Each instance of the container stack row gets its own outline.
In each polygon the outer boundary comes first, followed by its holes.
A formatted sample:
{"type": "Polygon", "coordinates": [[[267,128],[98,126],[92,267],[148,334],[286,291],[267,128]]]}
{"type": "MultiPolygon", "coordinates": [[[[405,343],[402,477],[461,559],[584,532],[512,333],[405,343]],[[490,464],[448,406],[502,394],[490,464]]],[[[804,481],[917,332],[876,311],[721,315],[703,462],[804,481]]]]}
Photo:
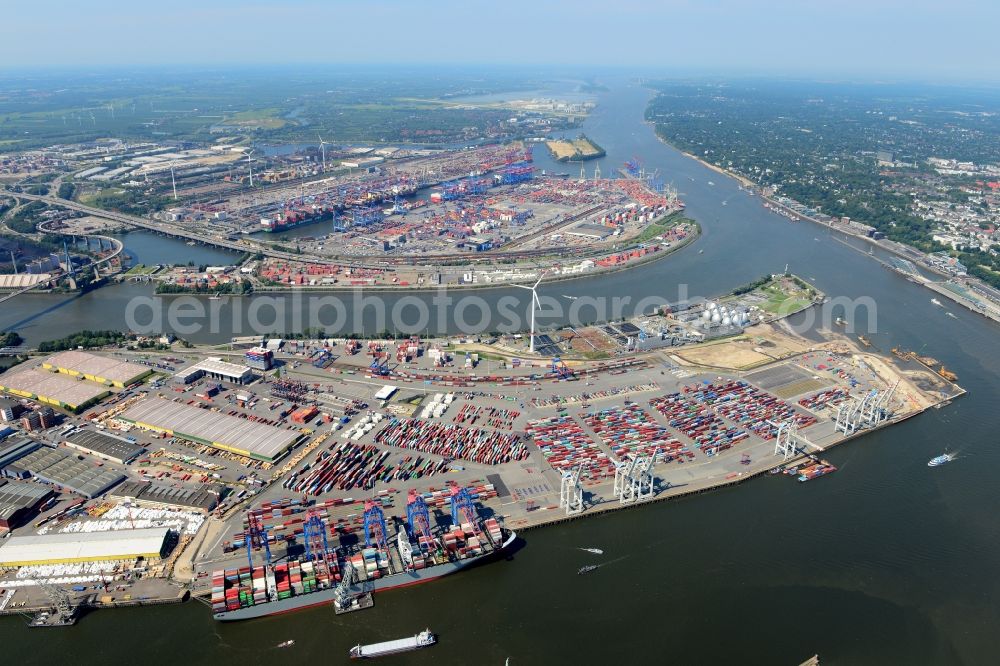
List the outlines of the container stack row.
{"type": "Polygon", "coordinates": [[[375,436],[376,444],[416,450],[427,453],[489,465],[497,465],[524,459],[529,455],[518,434],[496,432],[411,418],[403,419],[393,418],[386,427],[375,436]]]}
{"type": "Polygon", "coordinates": [[[675,428],[693,441],[696,447],[708,455],[714,455],[731,447],[749,436],[747,432],[728,425],[721,419],[715,415],[711,407],[698,399],[681,393],[675,393],[650,400],[651,406],[665,416],[671,428],[675,428]]]}
{"type": "Polygon", "coordinates": [[[672,461],[683,456],[693,457],[693,453],[687,450],[676,438],[672,437],[668,429],[660,425],[644,410],[633,402],[623,407],[611,407],[599,411],[581,414],[584,421],[604,442],[620,460],[630,454],[648,456],[658,451],[656,462],[672,461]]]}
{"type": "Polygon", "coordinates": [[[741,424],[766,441],[777,436],[777,428],[774,424],[794,419],[800,428],[806,428],[818,422],[815,416],[798,413],[794,408],[772,395],[740,380],[729,380],[724,382],[710,384],[704,387],[692,389],[688,394],[710,405],[715,406],[716,410],[731,421],[741,424]]]}
{"type": "Polygon", "coordinates": [[[614,465],[609,457],[582,429],[569,415],[559,415],[543,419],[531,421],[526,426],[527,435],[531,436],[549,464],[558,471],[567,471],[582,465],[584,474],[592,479],[605,478],[614,474],[614,465]]]}

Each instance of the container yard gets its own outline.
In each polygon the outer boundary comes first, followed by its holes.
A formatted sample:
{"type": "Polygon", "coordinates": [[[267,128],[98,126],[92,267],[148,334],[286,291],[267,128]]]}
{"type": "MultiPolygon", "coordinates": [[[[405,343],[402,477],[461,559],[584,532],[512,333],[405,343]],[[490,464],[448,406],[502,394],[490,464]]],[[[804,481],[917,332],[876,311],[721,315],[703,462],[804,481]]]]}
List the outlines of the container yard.
{"type": "MultiPolygon", "coordinates": [[[[360,581],[383,588],[455,572],[502,546],[495,530],[515,531],[563,519],[736,483],[775,468],[805,483],[836,470],[821,458],[822,451],[871,429],[896,422],[962,392],[926,368],[865,352],[840,335],[819,344],[791,338],[774,325],[754,324],[747,334],[777,357],[746,372],[697,365],[686,359],[694,345],[635,351],[610,361],[530,357],[515,338],[501,339],[467,354],[455,340],[249,340],[231,351],[212,350],[215,365],[239,365],[249,349],[269,351],[268,361],[285,368],[282,378],[202,375],[182,381],[158,374],[74,418],[116,436],[115,451],[128,445],[128,463],[113,471],[88,447],[71,449],[85,458],[73,467],[81,482],[94,478],[89,470],[117,474],[122,492],[55,486],[57,502],[15,533],[37,536],[114,534],[133,529],[167,529],[179,542],[159,568],[209,597],[220,619],[236,619],[358,596],[360,581]],[[457,488],[479,518],[448,521],[457,488]],[[410,509],[415,502],[436,516],[428,534],[410,509]],[[489,372],[483,372],[480,350],[495,357],[489,372]],[[358,573],[352,584],[339,585],[348,569],[358,573]]],[[[181,375],[204,362],[204,350],[175,350],[165,358],[122,356],[181,375]]],[[[61,563],[67,569],[39,571],[56,580],[95,586],[105,556],[91,562],[61,563]]],[[[652,319],[590,327],[620,347],[651,326],[652,319]]],[[[59,483],[44,472],[67,454],[44,447],[24,454],[30,470],[39,471],[35,483],[59,483]]],[[[34,568],[13,567],[0,581],[25,581],[34,568]]],[[[740,339],[714,346],[734,350],[728,362],[741,366],[740,339]]],[[[546,336],[545,345],[569,346],[563,336],[546,336]]],[[[21,582],[18,594],[39,595],[21,582]]],[[[155,590],[157,576],[139,581],[155,590]]]]}

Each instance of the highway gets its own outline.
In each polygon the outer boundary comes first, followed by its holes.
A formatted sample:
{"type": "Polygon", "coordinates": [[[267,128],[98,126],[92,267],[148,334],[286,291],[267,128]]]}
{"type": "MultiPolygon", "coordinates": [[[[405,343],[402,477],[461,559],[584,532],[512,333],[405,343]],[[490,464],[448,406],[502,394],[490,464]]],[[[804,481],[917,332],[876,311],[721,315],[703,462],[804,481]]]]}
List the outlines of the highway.
{"type": "MultiPolygon", "coordinates": [[[[106,236],[94,234],[87,234],[86,237],[98,238],[111,244],[114,250],[111,254],[96,261],[90,263],[75,270],[74,273],[86,271],[98,267],[103,264],[108,264],[114,259],[123,253],[124,249],[123,243],[116,239],[106,236]]],[[[3,303],[15,297],[34,290],[48,282],[39,282],[34,284],[13,292],[0,296],[0,303],[3,303]]],[[[64,232],[45,228],[44,225],[39,225],[38,229],[46,233],[66,235],[77,235],[75,234],[67,234],[64,232]]]]}

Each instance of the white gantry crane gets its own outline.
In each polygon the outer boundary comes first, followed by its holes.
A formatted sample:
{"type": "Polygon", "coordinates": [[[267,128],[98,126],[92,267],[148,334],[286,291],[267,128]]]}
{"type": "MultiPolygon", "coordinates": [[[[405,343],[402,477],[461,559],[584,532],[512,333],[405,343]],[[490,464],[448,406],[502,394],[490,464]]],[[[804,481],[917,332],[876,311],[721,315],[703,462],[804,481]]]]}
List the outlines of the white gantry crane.
{"type": "Polygon", "coordinates": [[[642,456],[630,457],[623,461],[615,463],[616,467],[613,491],[621,504],[628,504],[647,500],[653,497],[654,487],[654,480],[653,469],[659,450],[655,450],[649,457],[642,456]]]}
{"type": "Polygon", "coordinates": [[[838,407],[835,427],[836,431],[846,434],[851,434],[863,428],[874,428],[892,416],[892,406],[891,402],[899,385],[899,379],[890,388],[883,390],[872,389],[861,400],[855,399],[838,407]]]}
{"type": "Polygon", "coordinates": [[[563,471],[560,482],[560,508],[565,508],[566,515],[571,515],[580,513],[584,510],[583,495],[583,491],[580,482],[580,478],[582,470],[582,466],[578,466],[573,469],[563,471]]]}
{"type": "Polygon", "coordinates": [[[774,454],[783,456],[783,462],[786,462],[802,451],[804,445],[808,445],[819,450],[821,448],[810,442],[798,432],[798,424],[792,419],[780,422],[769,421],[769,424],[777,429],[774,454]]]}

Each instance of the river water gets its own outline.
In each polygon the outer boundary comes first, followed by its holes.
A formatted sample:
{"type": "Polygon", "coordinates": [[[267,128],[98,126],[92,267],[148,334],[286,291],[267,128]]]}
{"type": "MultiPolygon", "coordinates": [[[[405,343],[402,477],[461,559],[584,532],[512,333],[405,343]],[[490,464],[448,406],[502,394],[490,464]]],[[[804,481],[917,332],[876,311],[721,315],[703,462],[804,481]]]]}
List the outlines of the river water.
{"type": "MultiPolygon", "coordinates": [[[[295,659],[342,663],[351,644],[403,636],[427,626],[441,634],[441,643],[431,650],[393,658],[394,663],[501,664],[605,664],[627,659],[649,663],[712,664],[725,663],[796,664],[818,652],[824,664],[993,664],[999,651],[1000,522],[996,521],[1000,376],[996,326],[956,306],[954,320],[929,302],[933,294],[882,268],[868,257],[826,237],[824,229],[772,215],[730,181],[659,143],[641,119],[648,92],[621,84],[605,95],[583,129],[608,151],[602,171],[636,155],[682,192],[690,215],[701,222],[705,233],[690,249],[636,270],[552,287],[562,295],[675,294],[678,284],[687,283],[692,294],[713,295],[787,265],[833,297],[872,297],[877,304],[876,347],[899,345],[934,355],[957,373],[970,394],[953,404],[852,443],[828,455],[841,470],[831,477],[804,485],[771,476],[731,489],[530,532],[514,558],[431,584],[380,595],[373,610],[341,617],[323,609],[234,625],[216,625],[202,604],[94,613],[70,630],[29,632],[18,619],[0,619],[0,639],[10,663],[40,663],[74,654],[76,664],[97,664],[140,658],[146,663],[260,664],[295,659]],[[576,569],[595,560],[577,547],[604,547],[603,567],[583,578],[576,569]],[[962,452],[959,461],[931,470],[925,462],[946,447],[962,452]],[[272,646],[292,637],[297,645],[285,653],[272,646]]],[[[129,297],[145,288],[124,284],[71,300],[17,299],[0,316],[0,327],[16,321],[30,340],[73,328],[111,326],[129,297]]],[[[196,250],[156,238],[153,247],[137,252],[147,264],[162,248],[163,257],[196,250]]],[[[538,154],[540,166],[563,172],[574,168],[549,163],[538,154]]]]}

